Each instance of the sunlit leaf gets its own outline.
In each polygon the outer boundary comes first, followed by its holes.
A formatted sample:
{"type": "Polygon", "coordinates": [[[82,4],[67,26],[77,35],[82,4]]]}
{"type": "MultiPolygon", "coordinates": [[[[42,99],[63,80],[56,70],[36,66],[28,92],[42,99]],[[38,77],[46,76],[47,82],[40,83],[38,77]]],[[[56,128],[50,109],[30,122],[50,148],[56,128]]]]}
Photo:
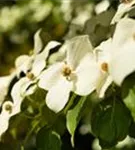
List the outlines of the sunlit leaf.
{"type": "Polygon", "coordinates": [[[128,77],[126,79],[123,83],[122,88],[122,95],[124,102],[131,112],[133,118],[135,121],[135,74],[133,74],[128,77]]]}
{"type": "Polygon", "coordinates": [[[68,111],[66,118],[67,118],[67,126],[68,130],[72,137],[71,141],[73,146],[74,144],[74,136],[76,128],[82,116],[82,114],[81,114],[84,108],[84,105],[86,101],[86,97],[82,97],[79,101],[77,105],[72,109],[68,111]]]}

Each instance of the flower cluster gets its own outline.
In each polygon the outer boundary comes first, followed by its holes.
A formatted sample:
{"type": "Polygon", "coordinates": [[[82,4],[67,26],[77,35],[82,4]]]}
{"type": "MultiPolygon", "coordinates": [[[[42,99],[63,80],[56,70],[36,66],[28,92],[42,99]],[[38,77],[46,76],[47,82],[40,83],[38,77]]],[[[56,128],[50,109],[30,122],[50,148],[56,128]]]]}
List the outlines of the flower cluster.
{"type": "Polygon", "coordinates": [[[112,20],[112,23],[117,22],[115,30],[113,36],[106,40],[100,43],[97,47],[93,47],[88,35],[80,35],[68,40],[66,40],[64,44],[54,41],[49,42],[44,48],[40,39],[40,30],[36,33],[35,37],[35,41],[34,52],[31,56],[23,55],[17,58],[15,64],[15,71],[9,76],[0,78],[2,81],[0,87],[1,96],[0,99],[0,105],[2,106],[2,110],[0,116],[0,135],[6,131],[8,127],[9,118],[21,112],[21,104],[25,97],[32,94],[39,88],[44,89],[47,93],[45,98],[45,102],[49,109],[57,113],[63,110],[70,99],[71,92],[77,95],[82,96],[86,96],[90,95],[95,90],[99,98],[104,99],[106,91],[113,82],[118,86],[121,86],[125,78],[129,75],[135,71],[135,20],[131,19],[127,17],[121,19],[121,17],[126,11],[130,10],[133,5],[135,1],[130,2],[123,2],[112,20]],[[50,57],[50,51],[54,48],[60,46],[58,53],[63,55],[61,59],[51,64],[48,63],[48,57],[50,57]],[[17,82],[12,86],[11,93],[12,101],[5,101],[5,97],[7,96],[10,91],[9,88],[10,84],[15,77],[17,78],[17,82]],[[21,75],[23,72],[23,78],[21,75]]]}

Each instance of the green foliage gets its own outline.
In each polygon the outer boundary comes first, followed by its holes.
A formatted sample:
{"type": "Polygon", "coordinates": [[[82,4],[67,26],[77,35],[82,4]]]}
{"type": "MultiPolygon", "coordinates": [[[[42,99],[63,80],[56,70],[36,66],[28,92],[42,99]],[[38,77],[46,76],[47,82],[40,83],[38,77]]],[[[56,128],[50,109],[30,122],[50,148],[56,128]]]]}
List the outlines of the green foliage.
{"type": "Polygon", "coordinates": [[[46,129],[46,127],[43,128],[38,132],[36,141],[38,150],[61,150],[61,142],[60,137],[56,132],[49,130],[51,129],[46,129]]]}
{"type": "Polygon", "coordinates": [[[92,122],[91,120],[92,126],[92,131],[95,135],[95,136],[99,138],[100,142],[100,144],[102,147],[103,148],[107,148],[111,147],[116,144],[127,136],[130,124],[132,119],[128,110],[119,98],[117,98],[111,97],[107,99],[98,104],[94,110],[92,116],[92,122]]]}
{"type": "Polygon", "coordinates": [[[122,95],[124,102],[131,112],[133,118],[135,121],[135,74],[134,73],[128,77],[124,82],[122,86],[122,95]]]}
{"type": "Polygon", "coordinates": [[[68,111],[66,118],[67,118],[67,128],[72,137],[71,139],[73,146],[74,144],[73,145],[74,142],[74,137],[75,131],[79,122],[81,118],[83,113],[84,105],[87,99],[86,97],[82,97],[74,108],[68,111]]]}
{"type": "Polygon", "coordinates": [[[107,39],[107,38],[111,36],[112,28],[109,24],[110,24],[112,18],[115,12],[114,9],[110,9],[110,10],[104,12],[96,16],[94,16],[87,21],[86,22],[84,26],[84,30],[83,33],[88,34],[90,38],[90,39],[92,42],[93,46],[95,46],[99,45],[100,42],[107,39]]]}

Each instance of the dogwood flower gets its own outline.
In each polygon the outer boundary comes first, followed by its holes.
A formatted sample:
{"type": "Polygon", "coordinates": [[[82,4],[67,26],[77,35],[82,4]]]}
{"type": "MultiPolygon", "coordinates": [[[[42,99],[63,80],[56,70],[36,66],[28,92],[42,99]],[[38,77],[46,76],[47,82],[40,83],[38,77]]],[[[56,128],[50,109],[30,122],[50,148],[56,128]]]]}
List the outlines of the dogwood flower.
{"type": "Polygon", "coordinates": [[[118,9],[111,22],[111,24],[113,24],[117,22],[122,18],[125,13],[129,11],[133,8],[134,8],[135,0],[121,0],[121,3],[118,7],[118,9]]]}
{"type": "Polygon", "coordinates": [[[9,120],[11,116],[12,106],[13,106],[12,102],[5,102],[2,107],[2,110],[0,116],[0,138],[1,136],[8,128],[9,124],[9,120]]]}
{"type": "Polygon", "coordinates": [[[121,85],[124,79],[130,74],[135,71],[135,35],[135,21],[132,19],[127,18],[123,19],[117,24],[116,30],[113,37],[112,44],[111,43],[112,47],[111,58],[109,65],[109,71],[114,81],[117,85],[121,85]]]}
{"type": "Polygon", "coordinates": [[[16,83],[15,84],[12,89],[11,94],[12,97],[14,102],[14,105],[18,105],[18,112],[20,112],[20,108],[22,101],[26,95],[30,95],[30,94],[34,93],[34,92],[36,88],[36,83],[38,79],[38,77],[43,69],[45,68],[46,64],[46,59],[48,56],[50,48],[51,49],[60,44],[61,43],[54,41],[50,41],[52,42],[49,42],[42,52],[34,56],[30,56],[24,55],[19,57],[16,62],[16,67],[17,67],[26,74],[26,76],[22,78],[16,83]],[[30,88],[29,88],[30,86],[32,87],[30,88]],[[34,85],[32,86],[30,85],[34,85]],[[25,63],[22,63],[23,62],[25,63]]]}
{"type": "Polygon", "coordinates": [[[92,46],[87,35],[82,35],[84,36],[78,36],[68,41],[62,46],[65,50],[66,47],[66,57],[62,62],[58,62],[52,65],[47,69],[43,71],[39,78],[40,78],[39,83],[39,87],[40,87],[48,91],[46,98],[46,103],[49,108],[54,111],[57,112],[61,111],[64,107],[68,101],[70,93],[70,91],[72,91],[79,95],[84,96],[90,94],[96,87],[96,81],[98,77],[100,70],[99,71],[98,66],[96,63],[95,58],[93,54],[92,46]]]}
{"type": "Polygon", "coordinates": [[[102,94],[103,96],[107,88],[111,83],[113,81],[119,86],[121,86],[122,83],[125,78],[130,74],[135,71],[135,28],[135,22],[133,19],[126,18],[122,19],[121,19],[117,25],[116,28],[113,38],[108,40],[105,42],[101,43],[101,45],[96,48],[96,51],[99,51],[99,55],[97,57],[99,58],[100,62],[101,69],[106,73],[99,78],[104,80],[99,80],[104,82],[99,82],[101,86],[99,87],[103,88],[103,90],[102,94]],[[103,86],[106,81],[106,84],[108,85],[103,86]],[[104,59],[102,59],[102,56],[104,56],[104,59]]]}
{"type": "Polygon", "coordinates": [[[105,93],[105,92],[112,82],[112,77],[109,75],[108,70],[108,64],[110,60],[110,52],[112,39],[111,38],[107,40],[108,41],[103,42],[97,47],[95,49],[96,60],[100,69],[101,69],[100,75],[97,81],[97,85],[96,90],[100,98],[103,98],[105,93]]]}
{"type": "Polygon", "coordinates": [[[18,108],[19,108],[17,104],[16,106],[13,102],[9,101],[5,101],[2,106],[2,110],[0,114],[0,138],[4,132],[8,129],[9,125],[9,121],[11,117],[17,114],[18,114],[19,110],[18,112],[18,108]]]}

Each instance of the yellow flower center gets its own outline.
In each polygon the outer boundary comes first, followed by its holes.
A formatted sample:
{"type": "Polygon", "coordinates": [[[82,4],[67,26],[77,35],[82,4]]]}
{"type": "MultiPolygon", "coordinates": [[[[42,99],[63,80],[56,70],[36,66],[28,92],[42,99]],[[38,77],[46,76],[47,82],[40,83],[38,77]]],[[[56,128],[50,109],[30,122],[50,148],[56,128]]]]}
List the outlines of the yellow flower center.
{"type": "Polygon", "coordinates": [[[70,66],[65,63],[63,67],[61,72],[64,77],[66,77],[67,80],[70,81],[73,79],[73,71],[70,66]]]}
{"type": "Polygon", "coordinates": [[[12,105],[8,104],[5,105],[5,110],[9,112],[10,113],[12,113],[12,105]]]}
{"type": "Polygon", "coordinates": [[[30,72],[29,71],[26,75],[28,79],[33,80],[34,78],[34,74],[30,72]]]}
{"type": "Polygon", "coordinates": [[[101,65],[101,69],[106,72],[108,72],[108,64],[105,62],[104,61],[101,65]]]}
{"type": "Polygon", "coordinates": [[[65,65],[62,69],[62,75],[66,77],[70,76],[72,72],[72,69],[67,65],[65,65]]]}

